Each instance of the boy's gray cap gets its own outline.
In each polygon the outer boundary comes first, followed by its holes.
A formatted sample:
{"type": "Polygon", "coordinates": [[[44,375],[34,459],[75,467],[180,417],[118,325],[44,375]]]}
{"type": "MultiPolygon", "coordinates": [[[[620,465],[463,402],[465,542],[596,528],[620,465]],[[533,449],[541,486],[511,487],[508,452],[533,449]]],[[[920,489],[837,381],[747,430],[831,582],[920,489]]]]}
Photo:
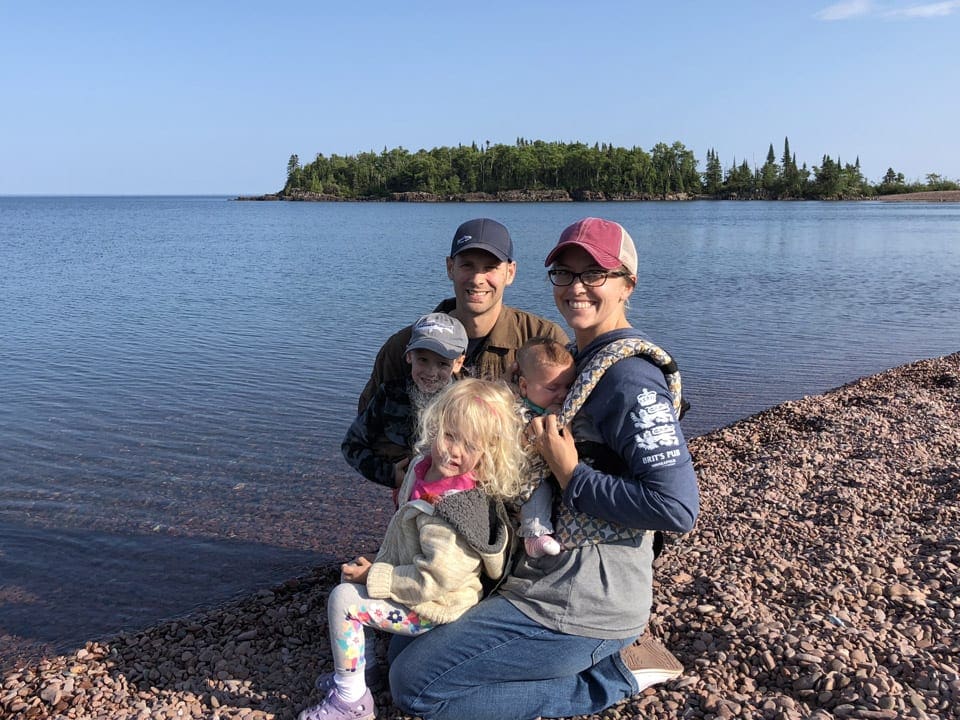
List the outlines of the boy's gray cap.
{"type": "Polygon", "coordinates": [[[511,262],[513,257],[513,243],[507,228],[497,221],[486,218],[479,218],[464,222],[456,230],[451,246],[450,257],[454,257],[460,252],[470,249],[480,249],[491,253],[502,261],[511,262]]]}
{"type": "Polygon", "coordinates": [[[464,326],[456,319],[446,313],[431,313],[421,317],[413,324],[411,338],[406,347],[405,352],[417,349],[424,349],[432,351],[447,359],[454,360],[465,354],[468,340],[464,326]]]}

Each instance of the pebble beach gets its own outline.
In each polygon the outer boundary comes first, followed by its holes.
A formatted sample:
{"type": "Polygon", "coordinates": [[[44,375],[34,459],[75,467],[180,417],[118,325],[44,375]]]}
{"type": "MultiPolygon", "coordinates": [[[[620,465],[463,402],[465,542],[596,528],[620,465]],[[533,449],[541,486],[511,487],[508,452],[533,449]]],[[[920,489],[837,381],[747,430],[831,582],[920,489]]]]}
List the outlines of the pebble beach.
{"type": "MultiPolygon", "coordinates": [[[[654,612],[649,631],[664,642],[686,668],[679,679],[651,688],[604,711],[596,718],[761,718],[773,720],[848,718],[960,718],[960,352],[895,368],[819,395],[788,402],[690,441],[701,485],[702,511],[694,532],[670,539],[657,565],[654,612]]],[[[4,672],[0,686],[0,718],[139,719],[286,720],[319,699],[312,683],[319,672],[331,669],[324,600],[339,576],[335,567],[326,567],[235,602],[138,632],[91,641],[73,654],[45,658],[4,672]]],[[[379,718],[402,718],[385,690],[376,696],[379,718]]]]}

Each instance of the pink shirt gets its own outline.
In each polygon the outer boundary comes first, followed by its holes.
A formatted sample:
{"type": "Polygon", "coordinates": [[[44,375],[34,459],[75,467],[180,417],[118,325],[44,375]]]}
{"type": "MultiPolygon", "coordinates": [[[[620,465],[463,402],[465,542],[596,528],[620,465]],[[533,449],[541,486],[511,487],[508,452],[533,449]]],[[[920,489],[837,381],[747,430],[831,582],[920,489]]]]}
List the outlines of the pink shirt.
{"type": "Polygon", "coordinates": [[[432,457],[428,455],[421,460],[414,468],[416,479],[409,500],[423,499],[434,505],[442,496],[475,488],[476,484],[470,473],[449,477],[443,477],[432,482],[425,479],[426,473],[432,466],[432,457]]]}

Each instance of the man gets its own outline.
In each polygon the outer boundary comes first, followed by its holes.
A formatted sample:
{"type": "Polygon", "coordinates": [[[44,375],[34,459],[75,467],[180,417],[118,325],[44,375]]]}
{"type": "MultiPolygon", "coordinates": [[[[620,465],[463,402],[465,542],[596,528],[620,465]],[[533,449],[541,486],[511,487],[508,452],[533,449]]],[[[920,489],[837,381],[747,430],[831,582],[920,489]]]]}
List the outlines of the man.
{"type": "MultiPolygon", "coordinates": [[[[509,378],[514,366],[516,351],[529,337],[547,336],[566,344],[569,339],[558,325],[539,316],[509,307],[503,303],[503,290],[513,282],[516,274],[512,240],[506,227],[493,219],[479,218],[462,223],[454,234],[450,254],[446,259],[447,274],[453,284],[455,297],[443,301],[434,311],[447,313],[459,320],[466,330],[468,343],[463,375],[488,379],[509,378]]],[[[407,326],[390,337],[378,352],[371,376],[361,394],[358,405],[358,413],[362,413],[379,386],[385,381],[406,376],[410,370],[404,359],[405,349],[411,337],[411,326],[407,326]]]]}

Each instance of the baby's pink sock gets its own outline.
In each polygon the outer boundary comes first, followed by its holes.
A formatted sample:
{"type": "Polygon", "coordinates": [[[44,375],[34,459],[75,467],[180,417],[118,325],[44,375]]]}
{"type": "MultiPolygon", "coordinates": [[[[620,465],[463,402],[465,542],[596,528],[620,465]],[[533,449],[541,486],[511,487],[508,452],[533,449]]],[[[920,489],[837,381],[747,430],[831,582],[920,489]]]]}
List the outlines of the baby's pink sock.
{"type": "Polygon", "coordinates": [[[532,558],[539,558],[548,555],[554,556],[559,554],[562,548],[556,540],[549,533],[538,537],[525,538],[524,543],[525,549],[528,555],[532,558]]]}

